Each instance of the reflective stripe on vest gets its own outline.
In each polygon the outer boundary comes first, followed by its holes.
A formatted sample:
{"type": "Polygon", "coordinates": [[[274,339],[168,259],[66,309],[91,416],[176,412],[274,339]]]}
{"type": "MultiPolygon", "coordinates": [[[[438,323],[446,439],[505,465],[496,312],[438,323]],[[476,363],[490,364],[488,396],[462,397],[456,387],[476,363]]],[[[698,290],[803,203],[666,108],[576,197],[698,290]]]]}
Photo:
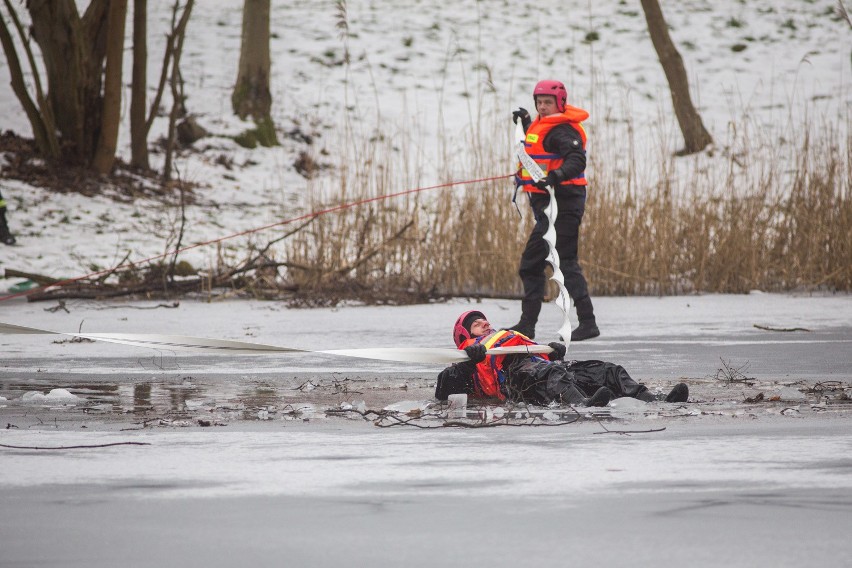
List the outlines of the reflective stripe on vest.
{"type": "MultiPolygon", "coordinates": [[[[505,382],[506,378],[503,369],[503,362],[506,355],[487,355],[483,361],[477,364],[474,379],[474,396],[481,398],[495,397],[505,401],[505,396],[501,387],[505,382]]],[[[537,345],[537,343],[524,335],[510,330],[499,330],[487,336],[467,340],[458,348],[463,349],[475,343],[482,343],[486,349],[519,345],[537,345]]],[[[535,357],[548,358],[545,356],[536,354],[535,357]]]]}

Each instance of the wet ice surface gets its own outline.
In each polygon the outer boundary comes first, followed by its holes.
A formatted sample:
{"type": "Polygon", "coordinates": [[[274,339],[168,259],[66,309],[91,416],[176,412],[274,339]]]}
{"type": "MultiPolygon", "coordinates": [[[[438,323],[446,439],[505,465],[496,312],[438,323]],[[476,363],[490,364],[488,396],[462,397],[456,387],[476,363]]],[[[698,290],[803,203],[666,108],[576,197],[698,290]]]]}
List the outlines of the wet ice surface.
{"type": "MultiPolygon", "coordinates": [[[[152,445],[57,451],[4,450],[0,502],[5,514],[0,521],[6,566],[164,566],[178,558],[187,566],[229,566],[234,562],[310,566],[334,566],[392,561],[414,566],[487,564],[512,566],[571,561],[607,565],[774,566],[841,565],[852,551],[846,532],[852,510],[848,418],[822,416],[802,418],[776,417],[665,420],[666,431],[650,434],[604,435],[594,422],[555,428],[501,428],[474,430],[379,429],[359,421],[277,422],[255,422],[225,429],[158,427],[139,432],[10,432],[1,439],[10,444],[64,445],[140,441],[152,445]]],[[[624,429],[645,429],[649,424],[633,420],[624,429]]]]}
{"type": "MultiPolygon", "coordinates": [[[[444,428],[445,410],[430,403],[437,368],[316,356],[239,358],[150,351],[106,344],[61,342],[60,336],[0,336],[0,445],[58,447],[136,442],[148,444],[60,450],[0,449],[0,509],[13,512],[0,520],[3,566],[167,566],[225,566],[240,561],[319,566],[395,561],[409,566],[594,562],[599,565],[752,566],[842,565],[852,552],[846,533],[852,507],[850,360],[852,299],[754,295],[675,298],[596,298],[603,338],[570,346],[570,357],[618,361],[654,391],[665,392],[680,379],[690,384],[689,404],[619,402],[567,425],[578,415],[567,409],[534,409],[523,418],[503,409],[510,422],[538,427],[444,428]],[[402,418],[432,430],[402,426],[379,428],[350,409],[377,410],[398,407],[402,418]],[[752,325],[809,328],[810,332],[763,332],[752,325]]],[[[38,305],[3,306],[2,321],[66,331],[117,332],[181,333],[300,347],[448,346],[447,322],[470,304],[328,310],[285,310],[258,302],[200,305],[185,301],[178,310],[102,309],[104,304],[70,304],[71,313],[49,314],[38,305]]],[[[489,301],[474,305],[500,324],[517,316],[515,302],[489,301]]],[[[470,424],[498,408],[468,405],[470,424]]],[[[553,328],[558,315],[546,312],[543,329],[553,328]]]]}

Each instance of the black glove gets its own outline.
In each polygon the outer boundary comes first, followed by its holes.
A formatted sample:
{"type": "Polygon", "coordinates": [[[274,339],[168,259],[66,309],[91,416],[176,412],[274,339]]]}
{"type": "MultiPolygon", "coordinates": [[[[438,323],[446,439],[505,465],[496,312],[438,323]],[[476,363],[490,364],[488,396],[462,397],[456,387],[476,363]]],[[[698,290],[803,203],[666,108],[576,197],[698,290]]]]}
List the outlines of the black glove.
{"type": "Polygon", "coordinates": [[[473,363],[479,363],[486,358],[486,349],[484,345],[480,343],[476,343],[469,346],[464,349],[465,352],[469,358],[473,363]]]}
{"type": "Polygon", "coordinates": [[[550,356],[551,360],[563,360],[567,350],[566,346],[564,344],[556,342],[552,342],[547,345],[552,348],[554,352],[550,356]]]}
{"type": "Polygon", "coordinates": [[[542,190],[546,190],[547,186],[549,186],[556,189],[563,180],[561,173],[557,169],[552,171],[548,172],[546,178],[534,183],[535,187],[542,190]]]}
{"type": "Polygon", "coordinates": [[[519,118],[525,131],[531,123],[531,119],[530,115],[528,111],[522,107],[519,107],[517,111],[513,111],[512,116],[513,123],[517,124],[519,118]]]}

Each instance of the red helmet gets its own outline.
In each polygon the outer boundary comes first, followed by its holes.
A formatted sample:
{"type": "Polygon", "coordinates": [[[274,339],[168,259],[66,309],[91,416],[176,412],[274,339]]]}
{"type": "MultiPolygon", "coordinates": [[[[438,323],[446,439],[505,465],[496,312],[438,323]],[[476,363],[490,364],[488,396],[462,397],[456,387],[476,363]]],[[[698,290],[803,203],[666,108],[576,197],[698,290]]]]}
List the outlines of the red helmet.
{"type": "Polygon", "coordinates": [[[469,327],[478,318],[487,319],[483,313],[479,311],[467,311],[462,313],[456,321],[453,330],[453,339],[457,347],[459,347],[467,340],[471,338],[469,327]]]}
{"type": "Polygon", "coordinates": [[[553,80],[542,80],[537,83],[534,89],[533,96],[534,98],[539,95],[552,95],[556,97],[557,108],[560,112],[564,112],[567,101],[567,91],[563,83],[553,80]]]}

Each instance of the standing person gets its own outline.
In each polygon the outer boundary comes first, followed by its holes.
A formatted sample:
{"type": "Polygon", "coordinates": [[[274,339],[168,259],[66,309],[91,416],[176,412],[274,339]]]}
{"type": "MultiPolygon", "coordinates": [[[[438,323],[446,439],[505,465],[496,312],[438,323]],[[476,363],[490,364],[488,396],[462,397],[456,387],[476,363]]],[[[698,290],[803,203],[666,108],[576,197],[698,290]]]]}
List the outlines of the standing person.
{"type": "MultiPolygon", "coordinates": [[[[487,355],[486,350],[498,347],[537,344],[524,335],[512,330],[494,330],[484,314],[478,311],[468,311],[461,314],[454,325],[453,338],[457,347],[465,351],[470,360],[449,366],[438,375],[435,397],[444,401],[452,394],[466,394],[479,398],[485,398],[522,400],[542,405],[548,404],[552,401],[589,406],[605,406],[613,398],[629,396],[649,403],[658,399],[645,386],[633,380],[622,366],[601,361],[562,361],[567,349],[560,342],[547,344],[555,351],[549,355],[529,354],[487,355]]],[[[665,402],[687,402],[689,392],[686,383],[678,383],[665,398],[665,402]]]]}
{"type": "Polygon", "coordinates": [[[6,211],[7,209],[5,200],[3,198],[2,193],[0,193],[0,241],[7,245],[15,245],[16,240],[9,230],[6,218],[6,211]]]}
{"type": "Polygon", "coordinates": [[[548,228],[548,221],[544,212],[549,202],[548,185],[554,189],[558,213],[554,223],[556,238],[555,246],[564,278],[565,286],[576,307],[579,325],[571,334],[571,341],[580,341],[600,336],[586,280],[578,261],[579,230],[585,208],[587,182],[585,177],[587,140],[585,131],[581,123],[590,116],[587,111],[567,104],[567,92],[561,81],[543,80],[535,86],[533,96],[538,115],[534,121],[523,107],[513,112],[513,121],[521,120],[526,133],[525,144],[527,152],[548,177],[536,183],[522,167],[516,177],[516,184],[528,194],[535,221],[535,225],[529,237],[521,258],[519,272],[524,287],[521,320],[511,328],[531,338],[535,338],[535,328],[541,309],[546,287],[545,271],[548,246],[543,237],[548,228]]]}

